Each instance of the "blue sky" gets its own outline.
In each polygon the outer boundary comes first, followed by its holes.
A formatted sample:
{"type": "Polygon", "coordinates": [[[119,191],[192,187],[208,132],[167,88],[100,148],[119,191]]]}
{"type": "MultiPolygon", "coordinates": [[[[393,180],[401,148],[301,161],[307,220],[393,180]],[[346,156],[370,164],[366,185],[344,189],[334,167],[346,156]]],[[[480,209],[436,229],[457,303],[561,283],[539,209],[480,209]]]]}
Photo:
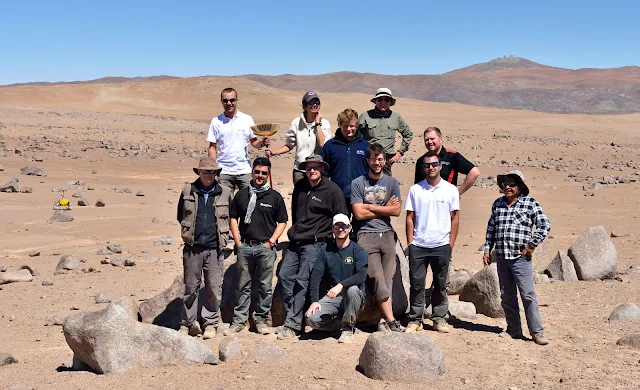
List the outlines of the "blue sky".
{"type": "Polygon", "coordinates": [[[637,26],[640,5],[638,1],[512,1],[335,1],[184,1],[54,1],[4,0],[2,6],[0,29],[0,84],[36,81],[60,81],[85,80],[108,76],[149,76],[163,74],[178,76],[261,74],[315,74],[346,70],[390,74],[438,74],[505,55],[515,55],[548,65],[575,69],[585,67],[608,68],[640,63],[640,30],[637,26]]]}

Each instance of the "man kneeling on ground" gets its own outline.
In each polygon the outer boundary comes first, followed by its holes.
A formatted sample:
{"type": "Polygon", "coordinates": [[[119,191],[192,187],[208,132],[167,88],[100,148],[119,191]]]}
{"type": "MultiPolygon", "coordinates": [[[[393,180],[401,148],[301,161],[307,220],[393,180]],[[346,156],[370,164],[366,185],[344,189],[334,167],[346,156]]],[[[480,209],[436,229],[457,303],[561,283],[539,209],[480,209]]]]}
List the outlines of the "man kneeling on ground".
{"type": "Polygon", "coordinates": [[[357,244],[350,241],[349,236],[351,228],[348,217],[343,214],[337,214],[333,219],[332,229],[336,241],[323,245],[318,254],[310,279],[310,292],[312,304],[306,313],[308,325],[314,329],[329,331],[341,330],[341,334],[338,343],[352,342],[355,323],[358,316],[364,308],[365,300],[365,284],[368,262],[367,252],[357,244]],[[319,300],[319,290],[323,278],[326,278],[331,288],[323,298],[319,300]]]}

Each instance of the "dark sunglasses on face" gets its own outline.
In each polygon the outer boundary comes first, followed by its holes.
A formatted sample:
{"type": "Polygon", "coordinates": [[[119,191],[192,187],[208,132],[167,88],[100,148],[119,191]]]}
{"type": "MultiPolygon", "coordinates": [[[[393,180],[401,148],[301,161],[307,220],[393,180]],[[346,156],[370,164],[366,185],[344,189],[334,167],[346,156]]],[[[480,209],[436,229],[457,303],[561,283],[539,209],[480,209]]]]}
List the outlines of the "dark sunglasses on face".
{"type": "Polygon", "coordinates": [[[220,100],[224,103],[227,103],[232,102],[230,103],[234,103],[238,100],[235,98],[228,99],[224,98],[220,100]]]}
{"type": "Polygon", "coordinates": [[[269,175],[269,171],[265,171],[257,170],[257,169],[252,172],[256,175],[268,176],[269,175]]]}
{"type": "Polygon", "coordinates": [[[436,162],[431,162],[423,163],[423,167],[426,168],[433,167],[431,168],[436,168],[442,164],[438,161],[434,161],[436,162]]]}
{"type": "Polygon", "coordinates": [[[213,175],[217,173],[216,172],[215,170],[201,170],[203,169],[199,170],[199,171],[201,174],[205,174],[205,175],[209,174],[213,175]]]}
{"type": "Polygon", "coordinates": [[[519,184],[515,181],[506,181],[503,183],[503,187],[507,187],[507,186],[511,188],[516,188],[518,185],[519,184]]]}
{"type": "Polygon", "coordinates": [[[334,224],[333,227],[333,229],[338,230],[346,230],[351,226],[348,224],[334,224]]]}
{"type": "Polygon", "coordinates": [[[377,102],[391,102],[391,98],[387,97],[378,97],[377,100],[377,102]]]}
{"type": "Polygon", "coordinates": [[[314,99],[309,102],[308,101],[308,105],[319,105],[321,104],[319,99],[314,99]]]}
{"type": "Polygon", "coordinates": [[[310,171],[314,170],[316,171],[320,171],[322,170],[322,166],[306,166],[305,169],[306,171],[310,171]]]}

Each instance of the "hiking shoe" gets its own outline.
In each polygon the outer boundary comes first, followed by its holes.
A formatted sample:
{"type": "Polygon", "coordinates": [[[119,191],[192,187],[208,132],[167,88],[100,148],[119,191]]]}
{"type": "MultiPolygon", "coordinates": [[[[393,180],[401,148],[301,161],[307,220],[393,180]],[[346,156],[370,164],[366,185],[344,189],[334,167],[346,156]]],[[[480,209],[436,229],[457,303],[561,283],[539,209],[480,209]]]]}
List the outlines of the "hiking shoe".
{"type": "Polygon", "coordinates": [[[201,329],[199,323],[195,322],[193,324],[189,326],[183,325],[182,324],[178,332],[184,335],[188,335],[194,337],[198,337],[201,333],[201,329]]]}
{"type": "Polygon", "coordinates": [[[242,324],[232,324],[225,331],[224,329],[223,335],[226,336],[232,335],[238,333],[244,329],[246,325],[242,324]]]}
{"type": "Polygon", "coordinates": [[[183,335],[188,336],[189,334],[190,328],[186,326],[182,325],[181,327],[180,325],[179,333],[183,335]]]}
{"type": "Polygon", "coordinates": [[[211,326],[206,328],[202,336],[204,340],[211,339],[215,338],[217,331],[214,327],[211,326]]]}
{"type": "Polygon", "coordinates": [[[405,329],[405,333],[412,333],[420,331],[422,327],[420,322],[414,321],[415,322],[410,322],[405,329]]]}
{"type": "Polygon", "coordinates": [[[390,331],[388,323],[386,321],[384,322],[379,322],[378,325],[378,330],[379,332],[383,332],[390,331]]]}
{"type": "Polygon", "coordinates": [[[546,336],[545,336],[543,331],[542,331],[532,334],[533,341],[537,344],[540,345],[545,345],[549,344],[549,341],[546,336]]]}
{"type": "Polygon", "coordinates": [[[292,329],[288,327],[285,326],[278,334],[277,339],[279,340],[292,339],[296,337],[296,332],[292,329]]]}
{"type": "Polygon", "coordinates": [[[450,332],[450,328],[448,324],[445,322],[434,322],[432,327],[433,327],[434,330],[440,333],[448,333],[450,332]]]}
{"type": "Polygon", "coordinates": [[[387,322],[388,325],[387,325],[390,331],[399,332],[405,332],[406,330],[406,328],[401,325],[398,320],[394,320],[394,321],[387,322]]]}
{"type": "Polygon", "coordinates": [[[351,328],[345,328],[341,329],[341,334],[338,340],[338,343],[350,343],[354,341],[354,336],[353,329],[351,328]]]}
{"type": "Polygon", "coordinates": [[[256,322],[256,329],[257,333],[263,335],[267,335],[271,333],[270,329],[269,328],[266,323],[262,322],[256,322]]]}

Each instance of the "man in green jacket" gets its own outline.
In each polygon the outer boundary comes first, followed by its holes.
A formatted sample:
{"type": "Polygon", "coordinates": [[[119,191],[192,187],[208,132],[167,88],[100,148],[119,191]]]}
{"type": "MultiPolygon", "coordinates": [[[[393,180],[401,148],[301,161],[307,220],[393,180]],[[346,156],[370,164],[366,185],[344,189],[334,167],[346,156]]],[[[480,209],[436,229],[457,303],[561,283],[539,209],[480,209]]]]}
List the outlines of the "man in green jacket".
{"type": "Polygon", "coordinates": [[[379,88],[374,96],[370,101],[375,104],[374,109],[362,113],[359,117],[359,129],[363,137],[372,144],[377,142],[383,146],[386,157],[386,163],[383,169],[384,173],[392,177],[391,166],[396,162],[408,151],[409,145],[413,137],[411,130],[403,118],[396,112],[394,112],[389,108],[396,103],[396,99],[393,98],[391,90],[387,88],[379,88]],[[399,149],[395,149],[395,142],[396,132],[400,133],[402,137],[402,143],[399,149]]]}

